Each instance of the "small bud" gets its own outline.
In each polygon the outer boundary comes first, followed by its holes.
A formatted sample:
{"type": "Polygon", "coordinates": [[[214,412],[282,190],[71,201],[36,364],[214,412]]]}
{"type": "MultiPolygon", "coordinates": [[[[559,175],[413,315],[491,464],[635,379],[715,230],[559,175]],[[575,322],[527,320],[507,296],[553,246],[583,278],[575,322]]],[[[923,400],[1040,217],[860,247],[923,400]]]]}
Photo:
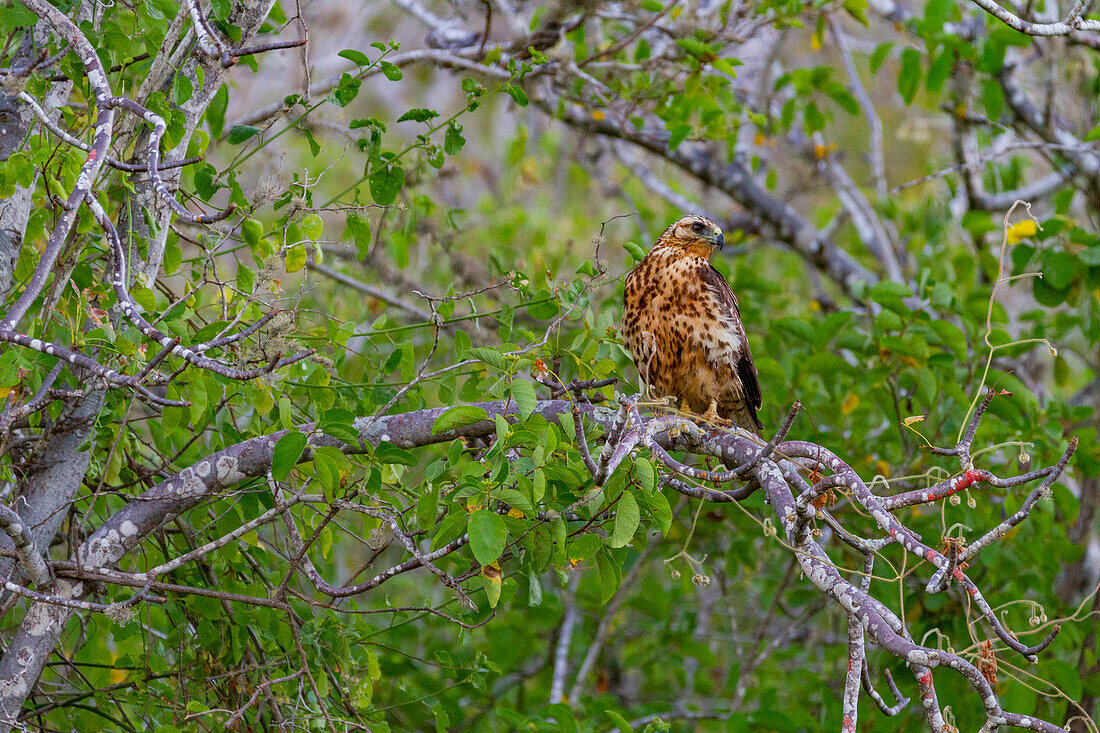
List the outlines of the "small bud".
{"type": "Polygon", "coordinates": [[[952,506],[958,506],[961,502],[961,498],[956,494],[949,497],[949,501],[952,506]]]}
{"type": "Polygon", "coordinates": [[[1030,463],[1031,459],[1030,455],[1026,452],[1021,452],[1018,461],[1022,464],[1026,464],[1030,463]]]}
{"type": "Polygon", "coordinates": [[[972,509],[976,508],[976,501],[972,496],[968,496],[967,502],[967,506],[972,509]]]}
{"type": "Polygon", "coordinates": [[[1037,616],[1033,616],[1029,618],[1029,625],[1036,628],[1040,623],[1040,618],[1037,616]]]}
{"type": "Polygon", "coordinates": [[[674,580],[679,580],[681,576],[681,574],[678,570],[672,569],[671,571],[671,575],[674,580]]]}

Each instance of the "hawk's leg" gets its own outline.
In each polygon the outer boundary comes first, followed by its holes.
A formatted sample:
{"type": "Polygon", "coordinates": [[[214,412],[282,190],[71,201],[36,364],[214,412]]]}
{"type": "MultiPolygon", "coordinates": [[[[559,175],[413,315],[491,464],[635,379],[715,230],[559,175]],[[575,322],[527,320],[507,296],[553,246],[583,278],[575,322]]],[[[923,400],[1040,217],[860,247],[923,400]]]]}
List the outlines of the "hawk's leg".
{"type": "Polygon", "coordinates": [[[717,414],[717,404],[716,400],[711,400],[709,408],[701,417],[702,420],[706,422],[716,424],[723,427],[732,427],[733,423],[730,420],[722,418],[717,414]]]}

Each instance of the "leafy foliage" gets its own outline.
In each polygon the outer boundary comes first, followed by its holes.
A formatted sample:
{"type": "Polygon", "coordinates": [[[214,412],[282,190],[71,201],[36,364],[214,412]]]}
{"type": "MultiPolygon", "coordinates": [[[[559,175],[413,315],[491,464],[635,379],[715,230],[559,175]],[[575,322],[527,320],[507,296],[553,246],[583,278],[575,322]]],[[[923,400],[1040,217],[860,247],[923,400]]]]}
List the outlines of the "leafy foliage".
{"type": "MultiPolygon", "coordinates": [[[[292,496],[309,495],[278,521],[263,524],[160,579],[195,592],[165,592],[165,604],[141,604],[131,623],[94,613],[69,621],[59,645],[74,668],[49,667],[27,709],[40,728],[185,730],[274,725],[288,711],[304,726],[380,730],[631,730],[632,720],[689,708],[721,714],[669,723],[684,730],[819,730],[841,719],[844,623],[798,575],[760,501],[719,508],[682,500],[643,451],[595,489],[571,421],[548,419],[539,406],[572,380],[619,380],[592,392],[608,401],[635,391],[636,374],[617,334],[623,276],[679,210],[614,152],[642,130],[666,153],[705,142],[719,161],[744,161],[764,192],[795,200],[803,215],[875,276],[875,282],[824,280],[814,263],[747,226],[726,228],[737,255],[714,259],[737,293],[765,393],[764,425],[777,426],[795,398],[810,416],[795,427],[889,489],[931,484],[954,469],[931,466],[927,445],[954,445],[983,386],[1001,389],[979,434],[977,464],[1005,474],[1057,461],[1069,432],[1082,438],[1071,474],[1009,539],[984,551],[976,573],[1021,636],[1065,616],[1063,634],[1034,670],[1004,668],[997,689],[1006,707],[1052,719],[1100,687],[1094,667],[1087,587],[1056,593],[1053,581],[1084,557],[1089,530],[1068,534],[1100,472],[1094,384],[1100,254],[1095,190],[1069,176],[1035,203],[1036,221],[964,203],[967,175],[951,167],[954,151],[928,129],[980,122],[984,147],[1011,133],[1014,102],[1001,83],[1007,56],[1039,42],[943,0],[885,30],[861,1],[828,5],[770,1],[715,10],[720,22],[783,36],[784,72],[764,79],[749,50],[689,21],[680,3],[642,2],[633,21],[594,14],[553,27],[555,46],[481,44],[428,76],[389,38],[336,52],[342,70],[322,94],[298,95],[264,55],[248,56],[215,91],[192,69],[140,102],[166,119],[162,159],[204,158],[181,173],[179,188],[192,210],[237,207],[221,226],[160,225],[137,192],[140,175],[107,169],[95,190],[133,252],[131,295],[150,321],[183,344],[205,343],[279,310],[253,337],[209,349],[210,357],[253,367],[308,346],[314,356],[246,382],[190,367],[165,382],[166,398],[188,404],[153,408],[122,388],[108,391],[86,439],[90,464],[54,555],[67,561],[81,536],[166,477],[254,437],[276,435],[270,476],[245,480],[154,532],[118,568],[142,573],[233,532],[292,496]],[[868,204],[898,242],[908,279],[890,279],[831,190],[805,190],[805,179],[844,154],[862,183],[867,120],[855,86],[866,83],[896,139],[888,147],[890,189],[868,204]],[[328,583],[359,583],[409,558],[386,515],[425,553],[458,546],[434,562],[458,581],[474,607],[422,569],[343,600],[321,594],[299,570],[305,556],[328,583]],[[319,437],[357,445],[364,419],[435,408],[433,446],[411,448],[392,435],[348,453],[319,437]],[[577,614],[572,663],[578,664],[613,608],[594,668],[572,699],[549,701],[563,618],[577,614]],[[845,29],[887,40],[856,56],[859,82],[825,49],[827,24],[842,16],[845,29]],[[587,125],[613,120],[620,104],[630,108],[616,134],[545,123],[578,106],[587,125]],[[494,399],[516,407],[487,439],[460,436],[490,415],[476,404],[494,399]],[[283,96],[279,113],[251,119],[247,92],[267,85],[283,96]],[[211,99],[193,126],[182,109],[200,93],[211,99]],[[561,96],[546,97],[538,74],[555,75],[561,96]],[[675,34],[668,45],[643,29],[667,25],[675,34]],[[763,80],[767,96],[751,99],[746,86],[763,80]],[[307,542],[303,553],[287,541],[291,528],[307,542]],[[955,82],[974,74],[973,96],[955,82]]],[[[158,347],[119,315],[101,230],[83,207],[61,270],[22,325],[33,337],[96,355],[102,365],[131,377],[156,367],[158,347]]],[[[73,189],[87,156],[39,124],[0,166],[0,196],[33,189],[7,307],[30,279],[59,213],[55,194],[73,189]]],[[[119,94],[138,94],[183,6],[156,1],[105,7],[86,31],[119,94]]],[[[871,583],[883,598],[918,599],[897,611],[923,635],[974,657],[987,633],[955,595],[918,593],[928,572],[893,548],[871,583]]],[[[1019,508],[1019,494],[994,488],[905,518],[926,539],[976,535],[1019,508]]],[[[41,389],[57,358],[7,345],[0,357],[0,394],[20,405],[41,389]]],[[[1023,150],[981,165],[976,176],[993,194],[1024,188],[1041,162],[1023,150]]],[[[1097,57],[1069,50],[1056,62],[1073,73],[1065,92],[1093,91],[1081,140],[1095,140],[1097,57]]],[[[80,59],[71,50],[51,69],[27,77],[26,93],[44,100],[57,72],[74,81],[73,98],[92,98],[80,59]]],[[[963,680],[944,677],[939,695],[961,730],[985,721],[963,680]]],[[[90,143],[97,122],[83,103],[60,107],[59,126],[90,143]]],[[[0,23],[18,44],[37,19],[22,4],[0,7],[0,23]]],[[[60,401],[27,416],[24,436],[45,436],[70,406],[60,401]]],[[[8,446],[0,476],[10,486],[21,482],[34,451],[8,446]]],[[[214,2],[207,12],[224,37],[241,36],[229,3],[214,2]]],[[[277,2],[255,43],[274,38],[291,8],[277,2]]],[[[676,197],[700,193],[679,171],[660,169],[676,197]]],[[[910,710],[888,724],[899,731],[922,730],[925,721],[910,710]]],[[[104,583],[106,602],[126,601],[135,589],[104,583]]],[[[144,143],[134,136],[111,149],[120,160],[144,143]]],[[[843,547],[833,561],[856,568],[858,555],[843,547]]],[[[173,355],[158,369],[169,375],[184,363],[173,355]]],[[[533,32],[547,19],[537,8],[528,17],[533,32]]]]}

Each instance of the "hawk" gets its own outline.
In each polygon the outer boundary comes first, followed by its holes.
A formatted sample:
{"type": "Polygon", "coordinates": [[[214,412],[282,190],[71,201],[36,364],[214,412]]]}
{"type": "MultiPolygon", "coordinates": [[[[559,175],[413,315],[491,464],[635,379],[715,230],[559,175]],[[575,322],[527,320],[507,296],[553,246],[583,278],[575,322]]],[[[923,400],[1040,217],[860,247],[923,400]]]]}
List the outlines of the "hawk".
{"type": "Polygon", "coordinates": [[[655,396],[674,396],[682,408],[713,422],[738,426],[759,434],[763,427],[756,414],[762,402],[756,370],[739,313],[737,300],[726,280],[708,261],[714,249],[724,246],[724,236],[719,226],[706,217],[693,215],[682,218],[664,231],[646,257],[626,276],[625,301],[622,333],[647,390],[655,396]]]}

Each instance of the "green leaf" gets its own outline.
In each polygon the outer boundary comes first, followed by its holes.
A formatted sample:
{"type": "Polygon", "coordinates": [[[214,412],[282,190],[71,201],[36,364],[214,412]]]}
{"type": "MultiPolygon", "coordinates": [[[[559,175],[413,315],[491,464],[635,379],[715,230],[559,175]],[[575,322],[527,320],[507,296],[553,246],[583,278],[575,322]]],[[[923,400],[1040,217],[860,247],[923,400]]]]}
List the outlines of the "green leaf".
{"type": "Polygon", "coordinates": [[[1077,267],[1077,259],[1068,252],[1049,250],[1044,252],[1041,259],[1043,280],[1054,290],[1067,290],[1072,283],[1077,267]]]}
{"type": "Polygon", "coordinates": [[[321,239],[323,234],[323,221],[319,215],[315,214],[309,214],[298,223],[300,230],[305,237],[311,241],[317,241],[321,239]]]}
{"type": "Polygon", "coordinates": [[[363,80],[346,73],[344,73],[329,97],[330,101],[337,106],[342,108],[346,106],[357,97],[363,80]]]}
{"type": "Polygon", "coordinates": [[[345,49],[338,52],[338,56],[349,60],[361,67],[366,67],[371,65],[369,57],[361,51],[354,49],[345,49]]]}
{"type": "Polygon", "coordinates": [[[633,730],[629,722],[623,716],[616,712],[608,709],[609,710],[604,710],[604,713],[616,727],[619,733],[632,733],[633,730]]]}
{"type": "Polygon", "coordinates": [[[288,248],[285,254],[284,260],[285,268],[287,273],[292,273],[300,271],[306,264],[308,256],[305,246],[299,243],[288,248]]]}
{"type": "Polygon", "coordinates": [[[1047,281],[1041,278],[1032,278],[1032,285],[1033,295],[1038,303],[1046,307],[1052,308],[1062,304],[1067,298],[1069,291],[1057,289],[1050,286],[1047,281]]]}
{"type": "Polygon", "coordinates": [[[600,552],[595,557],[601,594],[601,603],[607,603],[615,594],[621,582],[621,566],[606,552],[600,552]]]}
{"type": "Polygon", "coordinates": [[[383,441],[375,448],[374,455],[375,459],[382,463],[415,466],[417,463],[416,457],[408,451],[395,446],[388,442],[383,441]]]}
{"type": "Polygon", "coordinates": [[[866,12],[868,5],[868,0],[844,0],[843,4],[846,11],[856,20],[866,27],[868,24],[868,20],[866,12]]]}
{"type": "Polygon", "coordinates": [[[1083,263],[1091,267],[1100,266],[1100,246],[1092,246],[1078,252],[1077,256],[1083,263]]]}
{"type": "Polygon", "coordinates": [[[435,525],[436,517],[438,512],[439,486],[429,486],[417,501],[416,506],[416,515],[418,524],[422,528],[430,529],[435,525]]]}
{"type": "Polygon", "coordinates": [[[936,319],[931,325],[933,329],[942,341],[950,350],[956,358],[963,362],[967,357],[967,340],[965,335],[959,328],[949,321],[941,319],[936,319]]]}
{"type": "Polygon", "coordinates": [[[869,67],[872,74],[877,72],[887,58],[893,46],[892,42],[885,42],[878,45],[869,57],[869,67]]]}
{"type": "Polygon", "coordinates": [[[504,91],[512,98],[515,103],[521,107],[525,107],[528,106],[529,100],[524,90],[520,87],[514,84],[505,85],[504,91]]]}
{"type": "Polygon", "coordinates": [[[844,327],[851,319],[853,314],[849,311],[840,311],[828,315],[814,330],[814,345],[819,349],[824,347],[830,342],[840,329],[844,327]]]}
{"type": "Polygon", "coordinates": [[[235,125],[230,130],[226,138],[227,143],[231,145],[236,145],[244,142],[261,132],[259,128],[246,125],[235,125]]]}
{"type": "Polygon", "coordinates": [[[906,105],[910,104],[915,96],[921,76],[921,53],[914,48],[908,47],[901,52],[901,65],[898,78],[898,90],[906,105]]]}
{"type": "Polygon", "coordinates": [[[932,63],[925,81],[925,85],[929,92],[937,94],[941,91],[954,66],[955,53],[951,48],[946,48],[938,55],[932,63]]]}
{"type": "Polygon", "coordinates": [[[516,489],[504,488],[493,490],[492,496],[497,499],[525,513],[529,514],[534,512],[534,508],[529,499],[522,493],[516,489]]]}
{"type": "Polygon", "coordinates": [[[645,257],[647,253],[645,249],[635,242],[625,242],[623,246],[636,262],[641,262],[645,257]]]}
{"type": "Polygon", "coordinates": [[[978,237],[985,233],[1000,229],[999,225],[994,223],[989,213],[981,211],[969,211],[962,216],[961,225],[974,236],[978,237]]]}
{"type": "Polygon", "coordinates": [[[341,486],[341,475],[347,475],[351,466],[347,458],[339,449],[331,446],[322,446],[315,449],[313,453],[314,475],[325,491],[326,496],[332,497],[341,486]]]}
{"type": "Polygon", "coordinates": [[[661,492],[656,491],[651,494],[642,494],[643,501],[664,535],[667,535],[671,526],[672,518],[671,508],[666,497],[661,492]]]}
{"type": "Polygon", "coordinates": [[[307,436],[299,431],[292,431],[280,438],[273,451],[272,466],[272,474],[276,481],[284,481],[293,467],[297,464],[306,446],[307,436]]]}
{"type": "Polygon", "coordinates": [[[136,286],[131,288],[130,293],[133,299],[142,310],[147,313],[153,313],[156,309],[156,297],[152,290],[143,286],[136,286]]]}
{"type": "Polygon", "coordinates": [[[166,274],[175,274],[182,262],[182,251],[178,243],[170,241],[165,246],[164,255],[162,265],[166,274]]]}
{"type": "Polygon", "coordinates": [[[739,59],[731,58],[715,58],[710,63],[713,68],[726,74],[731,77],[737,77],[735,67],[744,64],[739,59]]]}
{"type": "Polygon", "coordinates": [[[536,570],[533,567],[528,574],[529,587],[528,602],[529,607],[536,607],[542,604],[542,585],[536,570]]]}
{"type": "Polygon", "coordinates": [[[372,170],[368,179],[369,186],[372,197],[378,205],[388,205],[393,203],[404,186],[405,182],[405,172],[399,163],[380,161],[372,170]]]}
{"type": "Polygon", "coordinates": [[[506,371],[508,367],[508,362],[506,357],[499,351],[490,347],[477,347],[468,350],[468,356],[484,363],[488,364],[498,370],[506,371]]]}
{"type": "Polygon", "coordinates": [[[999,119],[1003,110],[1005,97],[1003,87],[998,79],[986,79],[982,81],[981,90],[981,98],[986,115],[995,122],[999,119]]]}
{"type": "Polygon", "coordinates": [[[383,74],[391,81],[397,81],[402,79],[403,73],[399,67],[391,63],[384,60],[380,60],[379,64],[383,74]]]}
{"type": "Polygon", "coordinates": [[[488,419],[488,413],[482,408],[474,406],[462,405],[451,408],[442,414],[434,421],[431,434],[436,435],[460,427],[477,423],[488,419]]]}
{"type": "Polygon", "coordinates": [[[697,57],[706,57],[715,55],[709,45],[693,37],[687,37],[676,40],[676,44],[685,49],[690,54],[697,57]]]}
{"type": "Polygon", "coordinates": [[[685,140],[692,130],[691,126],[687,124],[679,124],[672,126],[669,130],[669,137],[668,146],[670,150],[674,150],[685,140]]]}
{"type": "Polygon", "coordinates": [[[241,235],[247,245],[254,246],[259,243],[263,236],[263,227],[256,219],[248,218],[241,223],[241,235]]]}
{"type": "Polygon", "coordinates": [[[870,293],[871,299],[889,309],[903,314],[909,310],[901,300],[912,296],[912,291],[908,285],[892,281],[881,281],[872,287],[870,293]]]}
{"type": "Polygon", "coordinates": [[[425,108],[414,108],[407,111],[398,118],[397,122],[409,121],[426,122],[440,115],[440,112],[425,108]]]}
{"type": "Polygon", "coordinates": [[[326,411],[318,426],[318,430],[324,434],[345,442],[358,445],[359,439],[359,433],[354,426],[355,415],[350,411],[344,408],[333,408],[326,411]]]}
{"type": "Polygon", "coordinates": [[[431,544],[431,550],[435,551],[457,539],[465,533],[469,515],[463,509],[458,509],[447,515],[439,525],[431,544]]]}
{"type": "Polygon", "coordinates": [[[503,552],[507,541],[507,527],[502,517],[488,510],[477,510],[469,515],[467,530],[470,540],[470,545],[474,556],[481,565],[487,565],[496,561],[503,552]]]}
{"type": "Polygon", "coordinates": [[[362,260],[368,256],[371,243],[371,227],[369,218],[358,213],[350,212],[346,216],[346,223],[345,236],[346,238],[349,234],[355,243],[358,257],[362,260]]]}
{"type": "Polygon", "coordinates": [[[203,200],[209,200],[222,186],[215,181],[217,171],[213,166],[206,164],[197,170],[194,175],[194,181],[196,192],[203,200]]]}
{"type": "Polygon", "coordinates": [[[651,493],[656,489],[657,481],[657,476],[656,471],[652,463],[644,457],[638,457],[634,461],[631,467],[632,474],[639,484],[643,492],[647,493],[651,493]]]}
{"type": "Polygon", "coordinates": [[[514,379],[511,385],[511,395],[515,402],[521,418],[525,420],[531,416],[537,404],[537,397],[534,387],[528,382],[521,379],[514,379]]]}
{"type": "Polygon", "coordinates": [[[1100,125],[1097,125],[1090,130],[1083,138],[1084,142],[1091,142],[1095,141],[1100,140],[1100,125]]]}
{"type": "Polygon", "coordinates": [[[461,134],[462,130],[462,126],[453,121],[448,124],[444,139],[444,150],[447,155],[455,155],[460,152],[466,141],[461,134]]]}
{"type": "Polygon", "coordinates": [[[631,493],[624,491],[616,505],[616,515],[612,534],[607,543],[610,547],[618,548],[629,544],[638,528],[640,520],[640,513],[638,505],[631,493]]]}
{"type": "Polygon", "coordinates": [[[601,551],[602,546],[602,542],[601,538],[593,534],[587,534],[580,537],[569,545],[567,552],[568,559],[573,563],[579,563],[594,556],[597,553],[601,551]]]}
{"type": "Polygon", "coordinates": [[[182,105],[191,99],[193,92],[193,85],[190,77],[183,73],[175,74],[175,79],[173,83],[173,97],[175,105],[182,105]]]}

